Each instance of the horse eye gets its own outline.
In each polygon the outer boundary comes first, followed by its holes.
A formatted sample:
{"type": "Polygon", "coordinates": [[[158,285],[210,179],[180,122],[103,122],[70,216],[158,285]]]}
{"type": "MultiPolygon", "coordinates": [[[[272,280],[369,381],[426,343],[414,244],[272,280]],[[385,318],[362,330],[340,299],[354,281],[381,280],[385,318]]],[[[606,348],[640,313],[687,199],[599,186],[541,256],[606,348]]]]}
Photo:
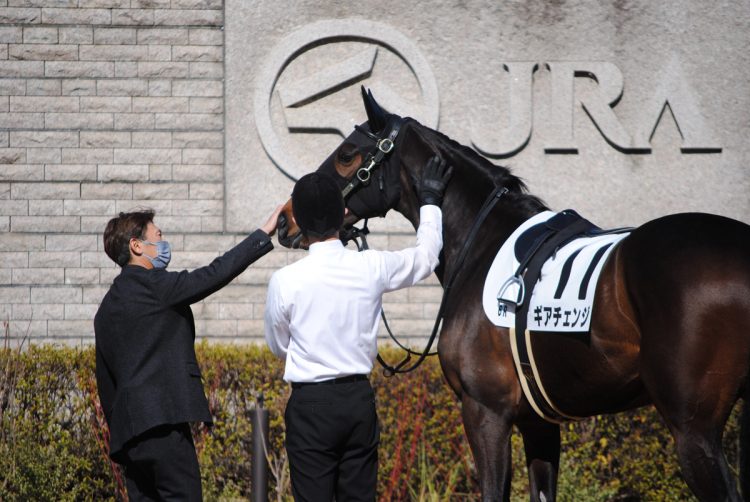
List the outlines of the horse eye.
{"type": "Polygon", "coordinates": [[[339,151],[337,155],[337,160],[341,163],[345,165],[349,164],[353,161],[355,157],[357,152],[355,148],[348,148],[342,147],[339,151]]]}

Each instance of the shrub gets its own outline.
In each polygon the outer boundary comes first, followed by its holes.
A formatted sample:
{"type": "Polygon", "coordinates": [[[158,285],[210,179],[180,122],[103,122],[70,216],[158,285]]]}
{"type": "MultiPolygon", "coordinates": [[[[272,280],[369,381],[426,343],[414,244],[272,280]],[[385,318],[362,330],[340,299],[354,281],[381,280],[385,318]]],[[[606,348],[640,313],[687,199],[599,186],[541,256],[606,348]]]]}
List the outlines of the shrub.
{"type": "MultiPolygon", "coordinates": [[[[24,351],[0,349],[0,500],[126,500],[120,469],[107,458],[108,434],[96,393],[93,347],[77,349],[33,345],[24,351]]],[[[379,452],[379,495],[382,500],[475,500],[479,499],[477,474],[460,419],[460,406],[443,379],[437,358],[430,358],[417,372],[386,379],[378,368],[372,374],[381,425],[381,444],[379,452]]],[[[215,426],[195,425],[194,432],[206,500],[249,499],[251,492],[251,413],[261,392],[270,414],[270,487],[274,500],[291,500],[286,455],[284,450],[283,412],[290,390],[282,380],[283,366],[266,348],[200,344],[197,350],[215,426]]],[[[562,426],[563,451],[559,482],[560,501],[688,500],[692,498],[677,469],[673,441],[652,407],[613,416],[596,417],[562,426]]],[[[514,472],[511,499],[529,499],[521,437],[512,435],[514,472]]],[[[729,420],[724,440],[731,465],[737,465],[738,409],[729,420]]],[[[388,360],[396,360],[401,354],[387,347],[382,351],[388,360]]]]}

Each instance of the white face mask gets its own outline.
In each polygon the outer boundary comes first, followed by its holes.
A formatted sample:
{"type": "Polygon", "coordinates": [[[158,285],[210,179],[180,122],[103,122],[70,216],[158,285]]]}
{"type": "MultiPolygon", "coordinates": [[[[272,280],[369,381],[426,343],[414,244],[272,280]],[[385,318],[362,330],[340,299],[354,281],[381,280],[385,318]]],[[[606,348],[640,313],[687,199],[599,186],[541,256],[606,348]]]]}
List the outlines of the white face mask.
{"type": "Polygon", "coordinates": [[[152,242],[144,240],[143,243],[153,245],[157,247],[157,255],[154,259],[148,255],[145,255],[156,269],[166,268],[171,260],[171,247],[168,241],[161,240],[163,241],[152,242]]]}

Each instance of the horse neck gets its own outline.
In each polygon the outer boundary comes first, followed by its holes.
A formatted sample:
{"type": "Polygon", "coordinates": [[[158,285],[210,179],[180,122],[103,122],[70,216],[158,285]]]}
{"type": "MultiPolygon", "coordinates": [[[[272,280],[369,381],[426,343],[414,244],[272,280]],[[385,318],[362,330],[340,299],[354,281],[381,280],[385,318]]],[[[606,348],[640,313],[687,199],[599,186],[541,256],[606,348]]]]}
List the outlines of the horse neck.
{"type": "Polygon", "coordinates": [[[458,144],[441,134],[418,125],[414,129],[423,142],[438,150],[443,158],[455,168],[446,192],[442,208],[443,216],[443,255],[440,266],[436,272],[441,282],[454,273],[459,255],[468,239],[472,228],[479,217],[485,202],[497,186],[507,188],[508,192],[499,199],[487,215],[472,242],[465,263],[471,263],[487,252],[495,253],[500,246],[522,222],[547,208],[535,197],[525,194],[522,182],[505,168],[494,165],[468,148],[458,144]]]}

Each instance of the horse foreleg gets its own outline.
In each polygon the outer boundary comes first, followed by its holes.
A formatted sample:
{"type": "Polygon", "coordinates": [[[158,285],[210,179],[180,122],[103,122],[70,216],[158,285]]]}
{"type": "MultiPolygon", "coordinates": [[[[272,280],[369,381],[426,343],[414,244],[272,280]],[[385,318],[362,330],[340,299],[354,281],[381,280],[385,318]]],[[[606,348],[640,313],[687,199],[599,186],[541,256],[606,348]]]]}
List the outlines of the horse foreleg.
{"type": "Polygon", "coordinates": [[[462,398],[462,415],[465,429],[478,471],[483,501],[510,501],[511,465],[511,425],[509,417],[503,415],[465,394],[462,398]]]}
{"type": "Polygon", "coordinates": [[[557,482],[560,454],[560,426],[539,420],[533,423],[517,424],[522,435],[523,439],[527,466],[529,474],[530,498],[531,502],[550,502],[556,499],[557,482]]]}

